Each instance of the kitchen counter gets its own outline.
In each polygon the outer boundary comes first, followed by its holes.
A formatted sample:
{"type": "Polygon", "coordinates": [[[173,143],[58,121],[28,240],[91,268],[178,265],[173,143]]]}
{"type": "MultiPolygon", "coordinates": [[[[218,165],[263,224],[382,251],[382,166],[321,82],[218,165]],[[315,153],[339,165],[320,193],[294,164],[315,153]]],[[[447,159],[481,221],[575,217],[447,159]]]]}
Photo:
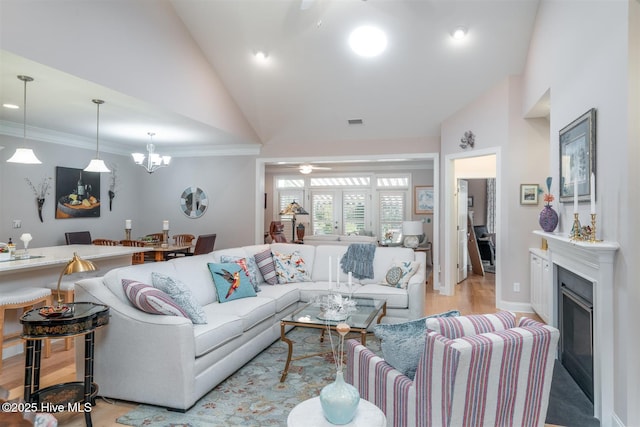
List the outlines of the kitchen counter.
{"type": "MultiPolygon", "coordinates": [[[[29,248],[28,252],[31,258],[6,261],[0,261],[0,294],[4,290],[26,287],[45,287],[50,283],[56,283],[66,263],[73,258],[75,252],[83,259],[93,261],[98,270],[90,272],[64,276],[63,280],[79,280],[89,277],[98,277],[102,276],[111,269],[132,264],[132,254],[149,250],[153,248],[114,246],[80,245],[65,245],[59,246],[36,248],[29,248]]],[[[18,318],[21,313],[14,311],[8,311],[5,320],[5,333],[19,330],[18,318]]],[[[18,345],[7,349],[3,353],[4,359],[22,351],[22,346],[18,345]]],[[[24,249],[17,249],[15,255],[20,256],[24,253],[24,249]]]]}

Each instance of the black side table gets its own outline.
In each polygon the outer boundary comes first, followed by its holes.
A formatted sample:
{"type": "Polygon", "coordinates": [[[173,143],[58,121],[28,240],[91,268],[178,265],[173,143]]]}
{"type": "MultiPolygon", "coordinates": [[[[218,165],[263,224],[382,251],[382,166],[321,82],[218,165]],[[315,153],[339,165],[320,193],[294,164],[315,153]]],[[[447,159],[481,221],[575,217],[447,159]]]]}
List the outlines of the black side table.
{"type": "Polygon", "coordinates": [[[24,395],[25,402],[38,404],[40,408],[49,408],[55,411],[66,411],[71,410],[84,413],[86,425],[92,427],[91,412],[91,407],[94,403],[99,388],[93,381],[94,343],[95,329],[109,323],[109,306],[87,302],[65,303],[71,309],[67,316],[59,317],[48,317],[41,315],[39,308],[28,311],[21,316],[20,322],[23,326],[22,336],[26,341],[26,349],[24,395]],[[40,365],[42,340],[46,338],[59,338],[68,337],[85,335],[85,349],[84,382],[69,382],[40,389],[40,365]]]}

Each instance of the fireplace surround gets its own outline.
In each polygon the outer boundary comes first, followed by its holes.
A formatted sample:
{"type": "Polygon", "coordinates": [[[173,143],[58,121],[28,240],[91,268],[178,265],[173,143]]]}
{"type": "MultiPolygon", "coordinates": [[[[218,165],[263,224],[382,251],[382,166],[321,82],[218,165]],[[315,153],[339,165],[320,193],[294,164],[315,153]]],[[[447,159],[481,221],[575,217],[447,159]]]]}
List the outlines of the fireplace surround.
{"type": "Polygon", "coordinates": [[[558,271],[560,267],[592,283],[593,327],[593,391],[594,417],[599,419],[603,427],[613,425],[613,380],[614,376],[613,367],[613,352],[614,344],[611,326],[614,322],[613,313],[613,291],[615,255],[619,247],[618,243],[609,241],[593,242],[572,241],[564,234],[535,231],[533,233],[547,240],[549,259],[553,266],[552,272],[553,296],[553,304],[551,325],[560,329],[560,324],[558,304],[562,303],[558,286],[558,271]]]}

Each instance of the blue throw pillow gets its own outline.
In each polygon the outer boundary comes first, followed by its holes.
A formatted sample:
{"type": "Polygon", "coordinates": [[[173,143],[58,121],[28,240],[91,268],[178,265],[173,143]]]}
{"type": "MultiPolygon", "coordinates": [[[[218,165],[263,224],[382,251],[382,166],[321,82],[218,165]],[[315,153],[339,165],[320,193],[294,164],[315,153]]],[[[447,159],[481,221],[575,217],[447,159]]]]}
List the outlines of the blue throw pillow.
{"type": "Polygon", "coordinates": [[[208,263],[208,267],[211,273],[217,293],[219,302],[222,303],[233,300],[248,297],[256,297],[256,292],[244,272],[241,266],[234,262],[230,263],[208,263]]]}
{"type": "Polygon", "coordinates": [[[413,379],[424,348],[427,331],[426,323],[426,319],[436,317],[451,317],[460,316],[460,312],[456,310],[452,310],[447,312],[429,316],[419,319],[402,323],[394,324],[381,324],[375,325],[373,330],[376,337],[381,340],[381,348],[385,361],[406,376],[413,379]]]}

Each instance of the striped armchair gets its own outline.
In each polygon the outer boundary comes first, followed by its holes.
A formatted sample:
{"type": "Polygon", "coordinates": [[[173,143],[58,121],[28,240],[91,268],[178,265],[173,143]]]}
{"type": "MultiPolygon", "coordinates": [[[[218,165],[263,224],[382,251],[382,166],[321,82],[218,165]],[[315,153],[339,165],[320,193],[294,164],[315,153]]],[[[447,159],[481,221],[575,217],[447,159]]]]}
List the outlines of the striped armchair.
{"type": "Polygon", "coordinates": [[[388,425],[396,427],[433,426],[543,426],[545,420],[559,333],[557,329],[526,318],[521,319],[516,328],[514,315],[508,311],[494,314],[426,319],[428,330],[423,353],[420,359],[414,380],[405,376],[388,364],[381,358],[354,340],[348,340],[348,356],[346,380],[358,389],[362,398],[374,403],[386,414],[388,425]]]}

